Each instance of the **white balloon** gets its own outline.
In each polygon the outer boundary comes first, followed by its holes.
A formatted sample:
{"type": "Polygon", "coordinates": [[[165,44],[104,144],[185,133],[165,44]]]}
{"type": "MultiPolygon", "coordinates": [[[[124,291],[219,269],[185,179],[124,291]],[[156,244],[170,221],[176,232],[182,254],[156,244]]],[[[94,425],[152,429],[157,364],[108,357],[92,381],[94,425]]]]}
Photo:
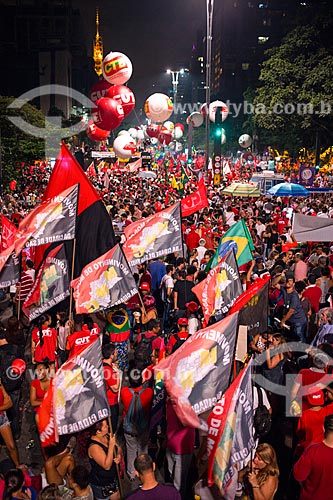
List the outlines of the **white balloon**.
{"type": "Polygon", "coordinates": [[[173,137],[176,139],[181,139],[183,136],[183,132],[181,128],[180,127],[176,127],[173,132],[173,137]]]}
{"type": "Polygon", "coordinates": [[[173,111],[173,104],[171,100],[166,94],[156,93],[149,96],[144,105],[144,110],[147,117],[151,120],[158,122],[163,122],[167,120],[171,115],[173,111]]]}
{"type": "Polygon", "coordinates": [[[150,138],[150,143],[153,145],[155,145],[159,142],[158,139],[159,138],[153,137],[150,138]]]}
{"type": "Polygon", "coordinates": [[[163,127],[167,128],[168,130],[173,131],[175,128],[175,124],[171,121],[167,121],[163,123],[163,127]]]}
{"type": "Polygon", "coordinates": [[[244,148],[248,148],[252,143],[252,138],[250,135],[246,134],[242,134],[239,138],[239,140],[238,141],[240,146],[244,148]]]}
{"type": "Polygon", "coordinates": [[[144,130],[140,129],[138,130],[137,131],[137,140],[143,140],[145,136],[145,134],[144,130]]]}
{"type": "Polygon", "coordinates": [[[138,133],[137,129],[133,128],[130,128],[128,131],[129,135],[133,138],[135,138],[133,139],[137,138],[137,131],[138,133]]]}
{"type": "Polygon", "coordinates": [[[193,127],[199,127],[203,124],[204,120],[204,116],[200,113],[198,112],[194,112],[190,114],[186,121],[187,121],[188,124],[191,123],[193,127]]]}
{"type": "Polygon", "coordinates": [[[209,108],[209,118],[212,122],[216,123],[215,122],[216,111],[217,107],[222,107],[222,123],[226,119],[229,113],[229,110],[227,106],[224,102],[218,100],[213,102],[211,102],[209,108]]]}
{"type": "Polygon", "coordinates": [[[125,130],[121,130],[117,135],[117,136],[126,135],[130,135],[129,132],[130,131],[125,130]]]}
{"type": "Polygon", "coordinates": [[[123,135],[116,137],[116,138],[113,143],[113,148],[115,153],[118,158],[122,159],[126,159],[131,157],[134,152],[136,148],[136,144],[135,140],[128,135],[123,135]]]}
{"type": "Polygon", "coordinates": [[[118,52],[111,52],[105,56],[102,63],[102,70],[104,79],[110,83],[116,85],[121,85],[127,82],[131,77],[133,69],[132,64],[130,60],[125,54],[118,52]]]}

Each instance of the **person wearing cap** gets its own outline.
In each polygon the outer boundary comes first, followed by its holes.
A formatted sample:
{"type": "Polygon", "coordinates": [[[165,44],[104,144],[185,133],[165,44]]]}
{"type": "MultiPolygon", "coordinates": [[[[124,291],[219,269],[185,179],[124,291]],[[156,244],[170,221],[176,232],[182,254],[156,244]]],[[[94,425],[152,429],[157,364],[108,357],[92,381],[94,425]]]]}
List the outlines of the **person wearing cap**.
{"type": "Polygon", "coordinates": [[[294,478],[301,483],[301,489],[300,500],[333,500],[333,489],[329,486],[332,484],[333,470],[333,416],[332,414],[325,417],[324,422],[324,438],[321,442],[311,444],[304,452],[293,468],[294,478]]]}
{"type": "Polygon", "coordinates": [[[189,335],[192,335],[198,331],[201,327],[201,323],[197,316],[198,311],[199,307],[197,303],[193,301],[191,301],[185,304],[188,321],[188,331],[189,335]]]}
{"type": "Polygon", "coordinates": [[[285,327],[286,323],[291,327],[292,331],[291,333],[295,335],[300,341],[305,342],[305,336],[307,328],[307,318],[304,312],[300,299],[296,290],[295,289],[295,281],[292,273],[286,273],[286,282],[285,286],[281,286],[278,282],[275,286],[282,291],[284,302],[284,308],[281,320],[281,327],[285,327]]]}
{"type": "Polygon", "coordinates": [[[298,458],[308,446],[313,443],[322,441],[324,437],[324,420],[327,415],[333,414],[333,402],[325,406],[325,398],[323,390],[319,390],[319,391],[311,393],[307,395],[307,401],[310,406],[308,410],[303,411],[298,421],[296,435],[298,442],[295,453],[298,458]]]}
{"type": "Polygon", "coordinates": [[[169,355],[170,354],[174,352],[189,338],[188,325],[188,320],[186,317],[182,317],[178,319],[177,324],[178,328],[178,332],[170,336],[166,349],[169,355]]]}

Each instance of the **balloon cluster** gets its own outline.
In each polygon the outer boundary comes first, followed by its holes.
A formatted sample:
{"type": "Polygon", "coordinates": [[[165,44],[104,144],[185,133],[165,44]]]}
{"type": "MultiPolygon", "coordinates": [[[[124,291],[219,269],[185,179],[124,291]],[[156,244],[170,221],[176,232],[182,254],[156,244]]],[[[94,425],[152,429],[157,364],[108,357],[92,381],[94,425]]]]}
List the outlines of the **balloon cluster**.
{"type": "Polygon", "coordinates": [[[189,115],[186,120],[187,124],[195,128],[200,127],[203,123],[208,114],[210,121],[215,123],[216,117],[216,111],[218,107],[222,108],[222,122],[224,122],[228,116],[229,112],[228,106],[222,101],[217,100],[212,102],[209,106],[209,110],[206,102],[201,107],[199,112],[194,112],[189,115]]]}
{"type": "Polygon", "coordinates": [[[132,63],[126,55],[119,52],[111,52],[105,56],[102,64],[102,68],[104,80],[96,82],[90,91],[90,100],[95,103],[96,107],[92,109],[91,119],[88,123],[87,134],[90,139],[97,142],[107,139],[111,131],[117,128],[125,117],[131,113],[135,106],[135,97],[132,91],[128,87],[124,85],[130,78],[132,74],[132,63]]]}
{"type": "Polygon", "coordinates": [[[151,145],[157,144],[158,142],[164,146],[171,145],[171,141],[174,139],[179,139],[183,136],[184,126],[179,123],[173,124],[169,119],[173,112],[173,104],[171,99],[167,95],[160,93],[155,93],[148,97],[144,105],[144,110],[147,117],[151,122],[147,126],[145,131],[146,135],[150,140],[151,145]]]}

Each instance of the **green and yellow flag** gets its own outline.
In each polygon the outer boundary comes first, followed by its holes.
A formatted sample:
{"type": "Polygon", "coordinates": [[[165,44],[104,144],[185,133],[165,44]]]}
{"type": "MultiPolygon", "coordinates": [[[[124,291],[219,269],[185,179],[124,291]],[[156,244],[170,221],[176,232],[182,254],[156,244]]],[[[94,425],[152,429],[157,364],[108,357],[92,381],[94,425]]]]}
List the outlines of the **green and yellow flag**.
{"type": "Polygon", "coordinates": [[[205,269],[206,272],[215,267],[231,248],[232,246],[235,251],[238,267],[240,267],[253,259],[252,252],[254,248],[252,239],[248,229],[243,219],[240,220],[240,221],[232,225],[222,238],[221,238],[217,249],[214,255],[207,265],[205,269]]]}

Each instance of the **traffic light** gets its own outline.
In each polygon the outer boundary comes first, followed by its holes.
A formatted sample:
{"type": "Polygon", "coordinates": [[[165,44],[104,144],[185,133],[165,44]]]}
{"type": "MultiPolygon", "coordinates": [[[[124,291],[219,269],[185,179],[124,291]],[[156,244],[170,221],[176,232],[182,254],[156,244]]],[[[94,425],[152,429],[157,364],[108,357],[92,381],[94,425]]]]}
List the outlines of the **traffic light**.
{"type": "Polygon", "coordinates": [[[222,107],[218,106],[217,108],[216,106],[215,116],[215,120],[214,133],[213,131],[214,137],[214,155],[217,156],[221,156],[221,148],[222,126],[222,107]]]}
{"type": "Polygon", "coordinates": [[[215,129],[215,134],[214,134],[216,138],[221,137],[222,135],[222,126],[217,125],[215,129]]]}

